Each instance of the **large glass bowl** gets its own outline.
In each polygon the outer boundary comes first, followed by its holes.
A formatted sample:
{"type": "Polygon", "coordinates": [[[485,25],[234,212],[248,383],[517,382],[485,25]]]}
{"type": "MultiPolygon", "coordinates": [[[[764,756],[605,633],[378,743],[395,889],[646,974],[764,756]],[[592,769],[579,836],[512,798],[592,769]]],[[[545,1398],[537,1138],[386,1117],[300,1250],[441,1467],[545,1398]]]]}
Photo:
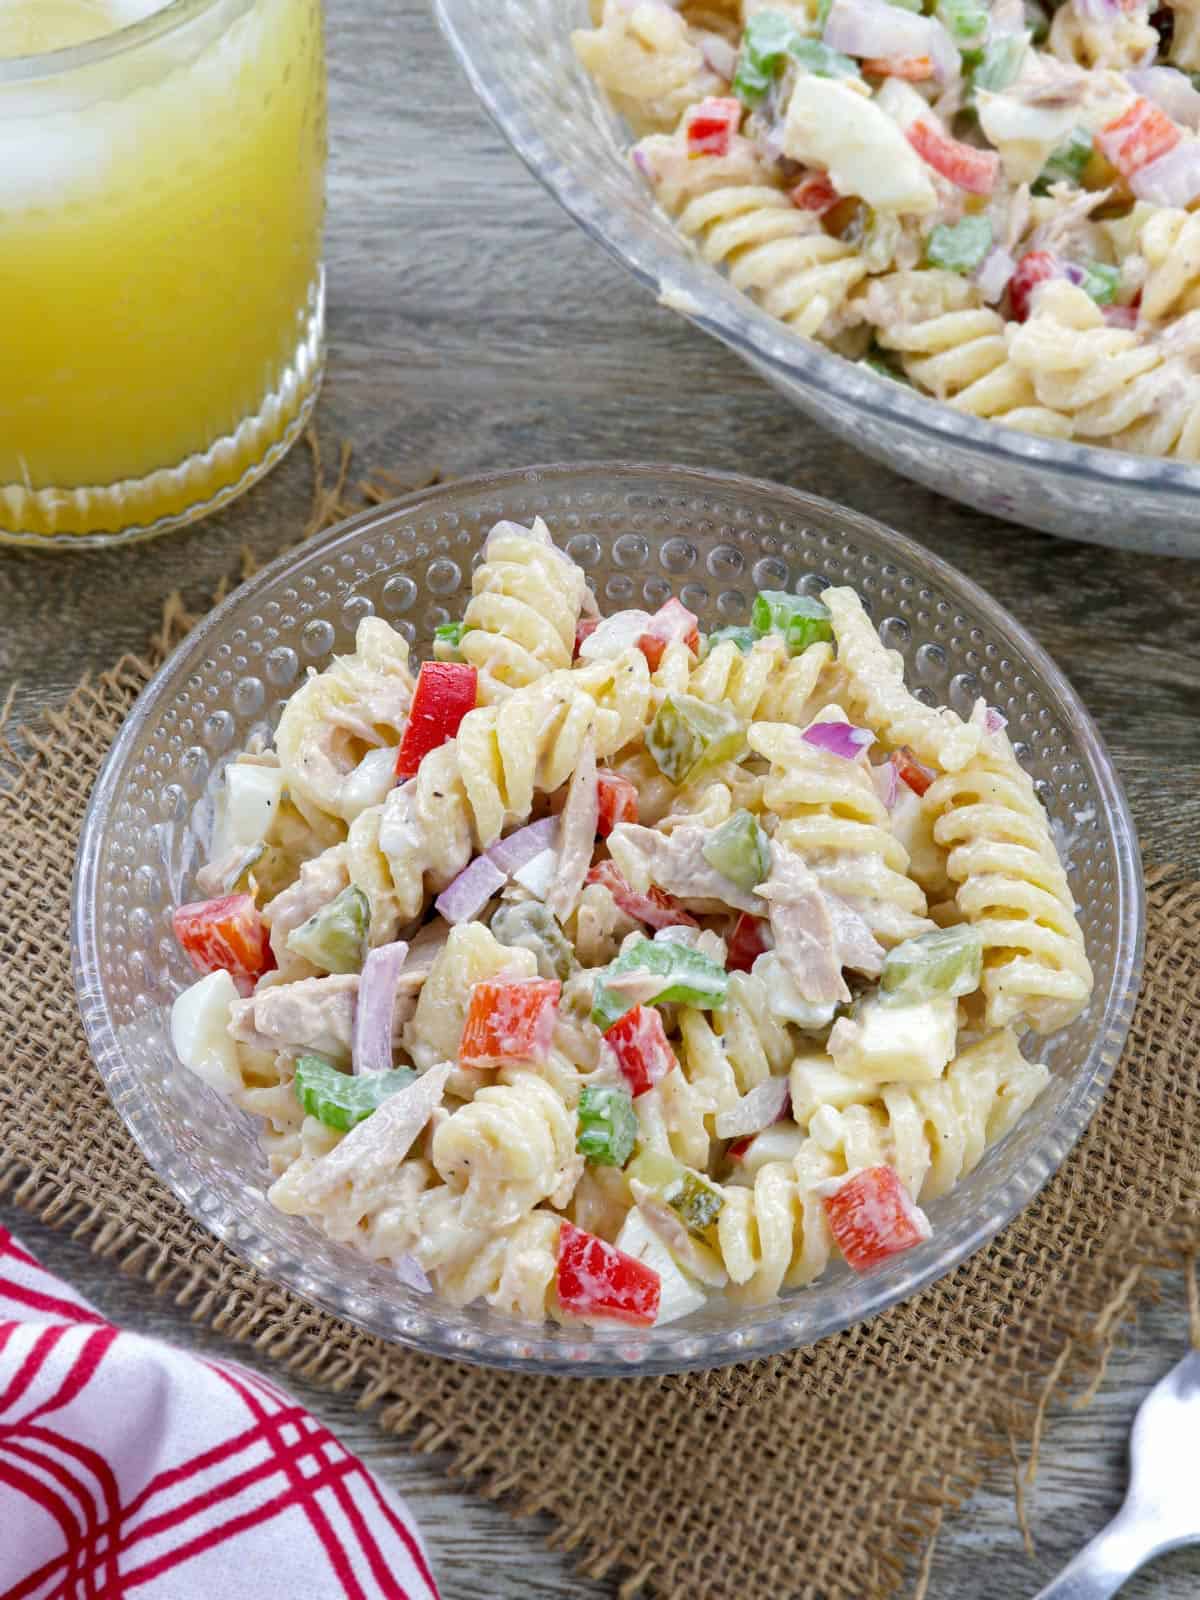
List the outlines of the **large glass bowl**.
{"type": "Polygon", "coordinates": [[[1139,976],[1143,917],[1137,845],[1120,783],[1088,714],[1052,662],[1016,622],[967,579],[896,532],[808,495],[745,478],[670,467],[602,465],[532,469],[454,483],[355,518],[320,541],[286,553],[226,600],[181,645],[142,694],[108,757],[91,800],[79,850],[74,926],[78,996],[90,1044],[113,1101],[153,1165],[198,1221],[271,1278],[359,1326],[422,1350],[491,1364],[593,1374],[664,1372],[715,1365],[807,1343],[870,1316],[948,1272],[993,1236],[1051,1176],[1096,1109],[1124,1041],[1139,976]],[[756,587],[816,592],[829,581],[855,585],[923,698],[966,709],[980,692],[1001,711],[1062,837],[1097,983],[1087,1014],[1044,1046],[1053,1080],[1027,1117],[950,1195],[932,1204],[933,1239],[864,1277],[835,1264],[816,1286],[751,1311],[715,1299],[702,1316],[641,1334],[518,1324],[480,1305],[460,1310],[408,1290],[390,1273],[267,1204],[267,1172],[252,1122],[174,1061],[167,1028],[172,997],[196,976],[171,935],[171,907],[191,897],[209,833],[212,790],[224,764],[256,733],[266,733],[307,670],[350,648],[358,620],[374,610],[427,650],[434,626],[462,610],[481,539],[497,519],[543,517],[588,574],[604,609],[657,604],[674,591],[710,625],[742,621],[756,587]]]}
{"type": "Polygon", "coordinates": [[[585,0],[432,0],[439,21],[482,104],[526,164],[581,226],[661,301],[728,345],[815,422],[889,467],[939,492],[996,516],[1080,540],[1159,553],[1200,556],[1200,468],[1027,435],[959,412],[851,363],[790,330],[736,290],[676,230],[628,159],[629,132],[574,57],[569,34],[590,21],[585,0]]]}

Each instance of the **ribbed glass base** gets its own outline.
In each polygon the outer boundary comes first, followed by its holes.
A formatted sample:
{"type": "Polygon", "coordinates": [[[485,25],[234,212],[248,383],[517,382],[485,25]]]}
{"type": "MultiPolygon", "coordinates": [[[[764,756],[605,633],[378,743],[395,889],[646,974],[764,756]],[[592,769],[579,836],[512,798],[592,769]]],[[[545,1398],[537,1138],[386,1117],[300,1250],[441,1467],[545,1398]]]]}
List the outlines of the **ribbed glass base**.
{"type": "Polygon", "coordinates": [[[109,485],[68,489],[48,488],[32,490],[20,484],[0,488],[0,543],[54,551],[92,548],[150,538],[185,525],[218,510],[258,481],[281,459],[305,427],[318,393],[324,362],[324,273],[316,285],[304,334],[279,387],[267,397],[256,415],[245,420],[235,432],[177,466],[109,485]]]}

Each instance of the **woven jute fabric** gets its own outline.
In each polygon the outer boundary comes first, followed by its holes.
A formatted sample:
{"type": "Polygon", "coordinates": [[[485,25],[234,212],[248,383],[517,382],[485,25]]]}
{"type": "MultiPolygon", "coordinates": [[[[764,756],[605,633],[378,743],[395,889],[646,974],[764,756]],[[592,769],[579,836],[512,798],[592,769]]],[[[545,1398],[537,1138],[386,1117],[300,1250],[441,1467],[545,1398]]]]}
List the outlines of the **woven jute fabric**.
{"type": "Polygon", "coordinates": [[[0,771],[0,1190],[49,1221],[70,1226],[204,1320],[317,1383],[355,1392],[408,1447],[451,1450],[453,1469],[518,1512],[547,1511],[587,1572],[618,1578],[623,1596],[644,1591],[676,1600],[757,1600],[757,1596],[876,1597],[920,1588],[922,1557],[944,1513],[970,1491],[992,1451],[1035,1453],[1046,1398],[1057,1385],[1086,1382],[1158,1270],[1187,1267],[1200,1245],[1200,885],[1150,873],[1147,977],[1126,1053],[1096,1121],[1043,1195],[989,1247],[915,1300],[807,1350],[714,1373],[669,1379],[575,1380],[497,1373],[405,1352],[315,1310],[261,1278],[197,1226],[146,1165],[107,1098],[77,1021],[70,971],[69,931],[73,856],[87,796],[104,753],[154,664],[130,657],[83,688],[9,752],[0,771]]]}

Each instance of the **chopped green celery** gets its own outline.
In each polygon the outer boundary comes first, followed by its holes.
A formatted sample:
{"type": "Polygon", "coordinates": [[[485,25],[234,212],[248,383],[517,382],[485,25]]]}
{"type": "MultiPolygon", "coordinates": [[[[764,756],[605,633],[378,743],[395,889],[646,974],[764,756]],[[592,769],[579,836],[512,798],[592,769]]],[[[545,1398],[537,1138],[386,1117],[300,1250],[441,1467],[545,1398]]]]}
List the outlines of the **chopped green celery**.
{"type": "Polygon", "coordinates": [[[498,942],[510,948],[521,948],[531,951],[537,958],[539,976],[544,979],[566,980],[575,968],[575,959],[570,946],[558,923],[545,905],[538,901],[502,902],[491,919],[491,930],[498,942]]]}
{"type": "Polygon", "coordinates": [[[807,38],[788,15],[765,9],[749,19],[743,32],[736,70],[732,85],[734,95],[745,105],[753,109],[761,103],[788,55],[816,75],[830,77],[857,75],[858,68],[851,59],[829,48],[818,39],[807,38]]]}
{"type": "Polygon", "coordinates": [[[650,1150],[641,1150],[627,1169],[627,1176],[640,1182],[653,1191],[678,1215],[690,1232],[701,1236],[714,1225],[725,1202],[718,1188],[703,1176],[670,1157],[650,1150]]]}
{"type": "Polygon", "coordinates": [[[438,625],[434,631],[434,653],[438,660],[461,661],[460,647],[462,638],[469,629],[463,621],[457,621],[438,625]]]}
{"type": "Polygon", "coordinates": [[[937,15],[957,43],[961,45],[968,44],[980,38],[987,28],[988,18],[987,8],[977,0],[938,0],[937,15]]]}
{"type": "Polygon", "coordinates": [[[709,835],[700,848],[704,859],[720,873],[740,888],[751,892],[769,875],[769,847],[766,835],[753,815],[747,809],[739,809],[709,835]]]}
{"type": "Polygon", "coordinates": [[[624,1167],[633,1151],[638,1131],[638,1124],[630,1092],[624,1088],[588,1085],[583,1088],[577,1108],[578,1126],[576,1148],[591,1164],[624,1167]]]}
{"type": "Polygon", "coordinates": [[[800,655],[814,642],[832,642],[833,634],[830,612],[819,600],[782,591],[762,591],[757,594],[753,603],[751,618],[752,625],[760,636],[775,632],[783,636],[791,655],[800,655]]]}
{"type": "Polygon", "coordinates": [[[992,248],[993,234],[990,219],[981,215],[967,215],[954,225],[938,224],[931,232],[926,243],[926,260],[930,266],[966,274],[978,267],[992,248]]]}
{"type": "Polygon", "coordinates": [[[1044,196],[1053,182],[1065,181],[1078,186],[1093,153],[1093,137],[1085,128],[1075,128],[1051,154],[1032,188],[1032,193],[1044,196]]]}
{"type": "Polygon", "coordinates": [[[707,636],[705,655],[709,654],[721,643],[727,641],[734,643],[740,652],[745,653],[750,651],[758,637],[754,629],[748,626],[728,626],[717,630],[707,636]]]}
{"type": "Polygon", "coordinates": [[[702,953],[675,942],[659,943],[642,938],[634,942],[611,963],[596,974],[591,1019],[604,1031],[638,1003],[682,1003],[704,1010],[724,1005],[728,987],[728,976],[724,969],[702,953]],[[627,988],[619,981],[635,975],[647,977],[646,987],[627,988]]]}
{"type": "Polygon", "coordinates": [[[416,1080],[418,1074],[410,1068],[399,1068],[385,1072],[354,1075],[341,1071],[322,1057],[309,1054],[298,1059],[293,1080],[294,1093],[305,1112],[331,1128],[347,1131],[365,1119],[391,1095],[416,1080]]]}
{"type": "Polygon", "coordinates": [[[980,985],[982,970],[982,939],[977,929],[962,925],[918,936],[903,942],[888,952],[883,965],[880,984],[886,1000],[907,1004],[915,1004],[939,997],[958,997],[974,992],[980,985]]]}
{"type": "Polygon", "coordinates": [[[362,890],[352,885],[342,891],[334,900],[289,934],[286,941],[288,950],[330,973],[352,973],[361,971],[366,952],[366,939],[370,916],[369,902],[362,890]]]}
{"type": "Polygon", "coordinates": [[[1082,265],[1083,277],[1081,286],[1090,297],[1099,305],[1108,305],[1114,302],[1120,283],[1120,269],[1115,266],[1096,261],[1082,265]]]}
{"type": "Polygon", "coordinates": [[[1003,90],[1011,84],[1020,70],[1028,44],[1028,34],[1003,35],[990,40],[983,51],[982,58],[972,73],[972,89],[980,88],[995,92],[1003,90]]]}
{"type": "Polygon", "coordinates": [[[744,726],[731,710],[708,704],[694,696],[679,694],[665,698],[646,736],[647,748],[661,771],[672,783],[680,784],[702,764],[710,766],[739,756],[744,748],[744,726]]]}

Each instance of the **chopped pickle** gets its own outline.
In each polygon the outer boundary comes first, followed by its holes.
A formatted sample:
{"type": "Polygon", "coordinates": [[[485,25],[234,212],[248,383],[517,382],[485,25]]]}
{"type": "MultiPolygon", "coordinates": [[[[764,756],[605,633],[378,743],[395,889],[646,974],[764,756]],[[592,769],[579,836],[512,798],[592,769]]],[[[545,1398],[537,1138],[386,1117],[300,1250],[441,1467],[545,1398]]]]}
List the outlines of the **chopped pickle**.
{"type": "Polygon", "coordinates": [[[758,637],[754,629],[748,626],[729,626],[717,630],[708,635],[704,655],[710,654],[721,642],[730,641],[743,653],[749,653],[758,637]]]}
{"type": "Polygon", "coordinates": [[[593,1085],[583,1087],[577,1110],[578,1118],[577,1151],[594,1165],[624,1167],[633,1151],[638,1129],[637,1119],[630,1093],[622,1088],[593,1085]]]}
{"type": "Polygon", "coordinates": [[[366,895],[352,884],[342,891],[335,899],[287,936],[287,949],[329,973],[354,973],[360,971],[365,957],[370,910],[366,895]]]}
{"type": "Polygon", "coordinates": [[[656,1193],[680,1218],[691,1233],[701,1236],[715,1223],[725,1201],[717,1187],[705,1177],[671,1158],[653,1151],[642,1150],[627,1169],[629,1178],[637,1180],[656,1193]]]}
{"type": "Polygon", "coordinates": [[[933,228],[927,241],[926,258],[929,266],[967,274],[980,265],[992,247],[993,235],[991,223],[987,216],[970,215],[953,225],[939,224],[933,228]]]}
{"type": "Polygon", "coordinates": [[[752,624],[758,634],[778,633],[783,637],[792,656],[799,655],[813,643],[824,641],[831,642],[834,637],[829,609],[816,599],[783,591],[762,591],[756,595],[752,610],[752,624]]]}
{"type": "Polygon", "coordinates": [[[1092,157],[1094,146],[1092,135],[1084,128],[1074,128],[1064,141],[1053,150],[1032,187],[1034,195],[1045,195],[1053,182],[1065,181],[1077,186],[1082,183],[1084,172],[1092,157]]]}
{"type": "Polygon", "coordinates": [[[510,948],[520,948],[531,951],[537,959],[539,976],[545,979],[557,978],[564,981],[571,975],[576,963],[570,946],[558,923],[545,905],[538,901],[501,903],[491,920],[491,930],[498,942],[510,948]]]}
{"type": "Polygon", "coordinates": [[[680,784],[702,765],[713,765],[740,755],[744,747],[744,727],[733,712],[722,707],[710,705],[692,695],[680,694],[665,698],[646,736],[647,747],[660,770],[672,783],[680,784]]]}
{"type": "Polygon", "coordinates": [[[755,818],[748,810],[739,809],[709,835],[701,847],[703,858],[721,874],[742,889],[751,891],[766,879],[769,873],[769,846],[767,836],[755,818]]]}
{"type": "Polygon", "coordinates": [[[292,1088],[304,1111],[331,1128],[347,1131],[370,1115],[392,1094],[414,1082],[418,1075],[413,1069],[399,1068],[390,1071],[353,1075],[342,1071],[319,1055],[304,1055],[297,1061],[292,1088]]]}
{"type": "Polygon", "coordinates": [[[707,1010],[723,1005],[729,985],[726,970],[698,951],[676,942],[636,941],[596,975],[591,1019],[605,1031],[637,1004],[678,1002],[707,1010]]]}
{"type": "Polygon", "coordinates": [[[977,929],[961,925],[917,936],[896,946],[886,955],[881,976],[881,989],[889,1000],[911,1004],[943,996],[960,997],[979,989],[982,971],[982,939],[977,929]]]}
{"type": "Polygon", "coordinates": [[[261,890],[264,903],[288,887],[295,877],[295,863],[285,850],[277,846],[260,843],[249,848],[231,872],[225,886],[227,894],[248,891],[255,885],[261,890]]]}

